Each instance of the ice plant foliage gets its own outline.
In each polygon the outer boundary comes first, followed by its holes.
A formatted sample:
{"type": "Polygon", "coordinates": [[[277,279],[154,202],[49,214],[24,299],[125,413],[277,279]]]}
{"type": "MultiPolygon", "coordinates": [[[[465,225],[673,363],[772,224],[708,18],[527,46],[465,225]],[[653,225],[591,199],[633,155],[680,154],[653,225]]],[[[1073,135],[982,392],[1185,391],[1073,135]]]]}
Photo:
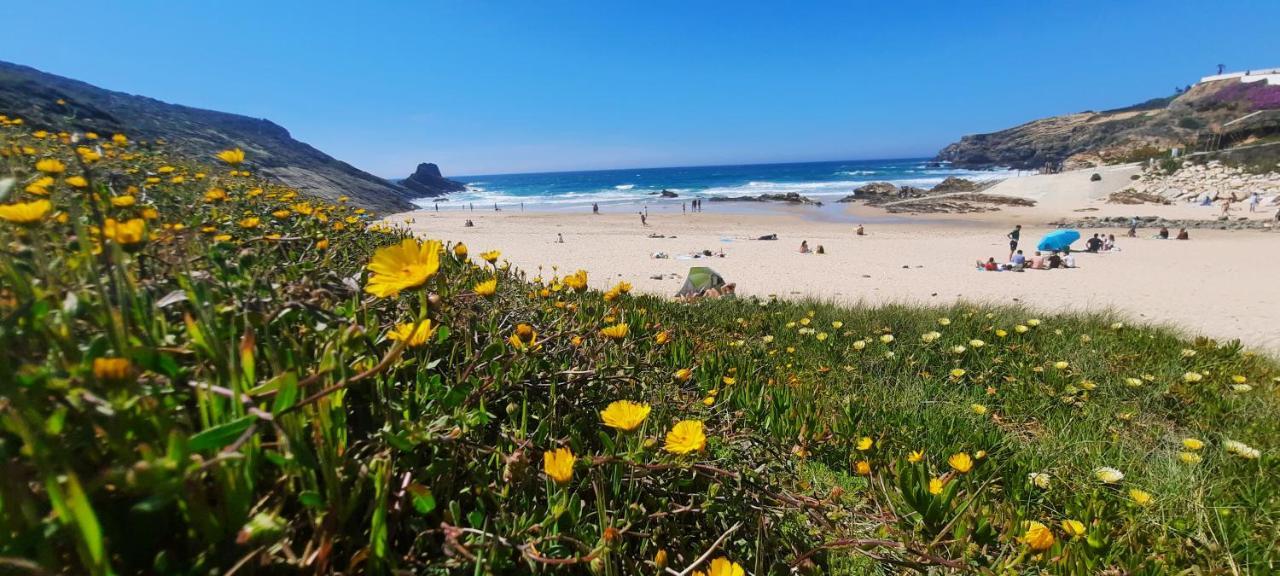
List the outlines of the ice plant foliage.
{"type": "MultiPolygon", "coordinates": [[[[1273,453],[1280,434],[1280,366],[1263,354],[1097,316],[1028,317],[1024,309],[974,306],[865,308],[745,297],[685,304],[636,293],[627,281],[591,288],[586,270],[518,271],[492,246],[477,247],[410,235],[395,218],[373,216],[358,195],[322,198],[250,174],[254,149],[207,150],[195,158],[170,153],[166,144],[107,132],[77,134],[0,117],[0,449],[0,556],[21,570],[65,574],[198,573],[697,573],[721,576],[802,573],[1268,573],[1280,562],[1273,540],[1277,510],[1273,453]]],[[[66,116],[91,121],[68,96],[66,116]]]]}

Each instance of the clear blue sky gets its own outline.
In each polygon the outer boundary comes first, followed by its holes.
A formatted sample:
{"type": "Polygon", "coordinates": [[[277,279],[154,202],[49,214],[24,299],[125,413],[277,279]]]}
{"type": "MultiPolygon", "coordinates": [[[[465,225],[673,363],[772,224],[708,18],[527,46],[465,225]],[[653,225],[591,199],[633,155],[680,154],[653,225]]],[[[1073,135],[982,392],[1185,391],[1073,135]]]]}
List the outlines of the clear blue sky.
{"type": "Polygon", "coordinates": [[[924,156],[966,133],[991,131],[1047,115],[1122,106],[1169,93],[1224,64],[1233,69],[1280,66],[1280,1],[877,2],[541,1],[462,0],[434,2],[220,2],[6,0],[0,58],[107,87],[168,101],[271,119],[320,149],[380,176],[406,176],[419,161],[438,162],[446,174],[924,156]]]}

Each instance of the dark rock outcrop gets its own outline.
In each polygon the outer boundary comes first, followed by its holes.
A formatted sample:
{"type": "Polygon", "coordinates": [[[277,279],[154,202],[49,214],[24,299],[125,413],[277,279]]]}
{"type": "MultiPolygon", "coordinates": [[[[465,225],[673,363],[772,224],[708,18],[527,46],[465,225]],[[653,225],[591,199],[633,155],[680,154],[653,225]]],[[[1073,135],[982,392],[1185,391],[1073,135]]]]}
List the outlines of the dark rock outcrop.
{"type": "Polygon", "coordinates": [[[665,189],[660,192],[659,195],[664,198],[677,198],[678,194],[674,192],[665,189]]]}
{"type": "Polygon", "coordinates": [[[215,162],[213,155],[226,148],[239,147],[247,153],[247,167],[254,172],[306,193],[330,200],[349,195],[353,204],[386,213],[413,209],[408,191],[386,180],[360,170],[292,138],[286,129],[267,120],[166,103],[150,98],[112,91],[24,66],[0,61],[0,114],[21,118],[34,129],[74,132],[122,133],[137,141],[155,142],[162,140],[165,147],[179,154],[215,162]]]}
{"type": "Polygon", "coordinates": [[[932,188],[930,192],[935,194],[944,193],[971,192],[979,190],[980,186],[976,183],[970,180],[954,176],[950,176],[932,188]]]}
{"type": "Polygon", "coordinates": [[[763,194],[756,196],[712,197],[708,199],[713,202],[780,202],[794,204],[822,206],[822,202],[801,195],[795,192],[790,192],[783,194],[763,194]]]}
{"type": "Polygon", "coordinates": [[[465,185],[459,182],[447,179],[443,177],[437,165],[433,163],[420,163],[412,175],[400,182],[401,186],[414,193],[415,197],[433,197],[442,196],[452,192],[466,191],[465,185]]]}

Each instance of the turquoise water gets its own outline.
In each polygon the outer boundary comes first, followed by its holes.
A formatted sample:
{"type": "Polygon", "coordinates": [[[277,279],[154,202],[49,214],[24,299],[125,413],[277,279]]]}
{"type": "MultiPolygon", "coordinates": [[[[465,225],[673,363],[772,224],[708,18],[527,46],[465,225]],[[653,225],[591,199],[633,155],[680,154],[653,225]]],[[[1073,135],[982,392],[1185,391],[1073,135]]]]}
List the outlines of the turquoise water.
{"type": "MultiPolygon", "coordinates": [[[[496,203],[507,209],[523,204],[527,209],[578,209],[597,202],[603,207],[629,205],[652,205],[678,209],[690,199],[794,192],[829,203],[851,193],[854,188],[870,182],[883,181],[928,188],[952,175],[975,180],[1001,179],[1012,174],[1005,170],[977,171],[954,168],[925,159],[892,159],[772,164],[632,169],[500,175],[450,176],[467,185],[468,191],[450,195],[448,207],[456,207],[460,202],[489,207],[496,203]],[[661,199],[655,195],[663,189],[679,194],[677,199],[661,199]]],[[[417,202],[428,208],[434,201],[428,198],[417,202]]]]}

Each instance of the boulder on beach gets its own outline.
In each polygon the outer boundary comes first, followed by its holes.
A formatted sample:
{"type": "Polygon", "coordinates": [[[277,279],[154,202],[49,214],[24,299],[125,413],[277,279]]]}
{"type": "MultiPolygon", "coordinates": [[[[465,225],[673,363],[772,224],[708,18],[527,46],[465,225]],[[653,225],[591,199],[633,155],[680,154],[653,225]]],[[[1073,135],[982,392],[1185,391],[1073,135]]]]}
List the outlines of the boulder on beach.
{"type": "Polygon", "coordinates": [[[713,197],[708,200],[715,202],[780,202],[793,204],[797,204],[821,206],[823,202],[814,200],[795,192],[789,192],[784,194],[763,194],[755,196],[713,197]]]}
{"type": "Polygon", "coordinates": [[[930,190],[934,193],[970,192],[975,191],[979,188],[978,184],[970,180],[953,176],[949,176],[930,190]]]}

